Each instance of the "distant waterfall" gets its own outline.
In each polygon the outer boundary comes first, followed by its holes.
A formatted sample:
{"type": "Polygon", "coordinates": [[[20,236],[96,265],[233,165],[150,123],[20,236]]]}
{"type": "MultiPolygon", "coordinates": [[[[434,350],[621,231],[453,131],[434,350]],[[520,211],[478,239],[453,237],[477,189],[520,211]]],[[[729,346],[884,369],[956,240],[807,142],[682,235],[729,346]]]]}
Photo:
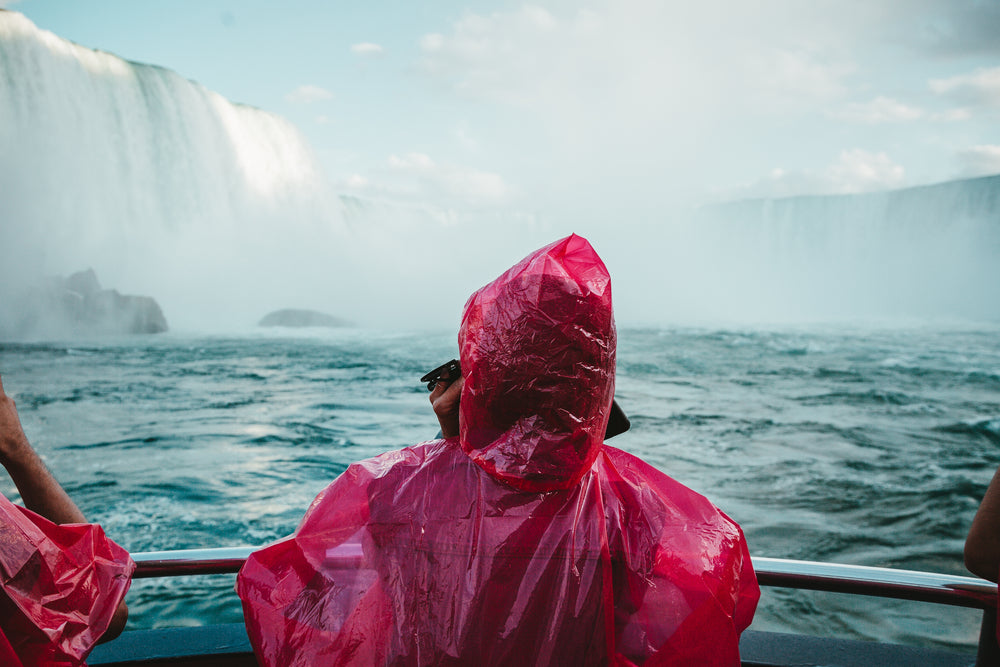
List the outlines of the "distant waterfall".
{"type": "Polygon", "coordinates": [[[253,281],[254,271],[280,273],[285,269],[273,237],[311,239],[313,246],[340,223],[338,204],[329,194],[316,158],[296,128],[278,116],[232,102],[164,68],[128,62],[114,55],[78,46],[39,28],[17,12],[0,10],[0,282],[6,286],[32,273],[65,274],[92,266],[107,284],[138,292],[160,291],[174,281],[184,288],[160,295],[174,304],[204,297],[190,292],[218,274],[245,291],[267,289],[266,281],[253,281]]]}
{"type": "Polygon", "coordinates": [[[703,298],[724,304],[737,319],[814,320],[926,318],[1000,321],[1000,175],[878,193],[748,200],[707,207],[698,213],[678,243],[698,258],[699,270],[712,289],[703,298]],[[716,280],[713,275],[726,275],[726,280],[716,280]]]}

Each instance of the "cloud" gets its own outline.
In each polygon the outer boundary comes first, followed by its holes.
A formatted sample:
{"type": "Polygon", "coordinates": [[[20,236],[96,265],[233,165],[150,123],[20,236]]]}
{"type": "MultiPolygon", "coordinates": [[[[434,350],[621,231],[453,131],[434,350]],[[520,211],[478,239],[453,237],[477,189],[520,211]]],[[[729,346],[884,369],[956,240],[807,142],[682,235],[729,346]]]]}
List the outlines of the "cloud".
{"type": "Polygon", "coordinates": [[[805,50],[770,49],[759,53],[748,54],[743,66],[746,73],[757,83],[758,91],[768,94],[784,105],[797,101],[808,100],[825,101],[839,99],[849,91],[845,78],[854,71],[854,66],[846,61],[829,60],[823,55],[805,50]]]}
{"type": "Polygon", "coordinates": [[[559,59],[569,50],[576,51],[568,32],[571,27],[559,21],[545,9],[526,5],[513,12],[498,12],[488,15],[468,14],[454,23],[450,34],[432,33],[424,35],[419,42],[423,55],[422,70],[429,75],[449,82],[457,92],[466,96],[496,100],[515,105],[532,104],[536,96],[544,92],[547,80],[562,69],[559,59]]]}
{"type": "Polygon", "coordinates": [[[997,38],[1000,33],[1000,3],[980,0],[923,0],[918,3],[896,3],[899,13],[897,17],[903,36],[920,48],[951,56],[1000,54],[1000,42],[997,38]]]}
{"type": "MultiPolygon", "coordinates": [[[[570,200],[573,210],[560,205],[559,216],[611,214],[611,197],[605,196],[600,213],[594,205],[599,192],[613,192],[620,198],[639,201],[655,191],[660,201],[689,198],[719,173],[717,162],[729,160],[732,147],[753,137],[758,146],[769,142],[760,126],[772,130],[785,118],[820,113],[848,96],[856,69],[853,51],[831,36],[813,41],[798,35],[809,33],[781,22],[781,13],[746,4],[709,0],[705,3],[649,2],[642,0],[596,0],[587,10],[560,3],[551,9],[531,5],[503,11],[465,14],[445,29],[423,35],[418,70],[436,91],[450,91],[454,96],[504,108],[497,123],[516,128],[516,144],[529,146],[533,156],[524,182],[546,182],[545,201],[570,200]]],[[[491,129],[473,128],[486,151],[491,129]]],[[[807,13],[795,3],[781,3],[790,13],[807,13]]],[[[812,14],[798,23],[817,20],[812,14]]]]}
{"type": "Polygon", "coordinates": [[[954,108],[939,112],[934,113],[929,116],[932,120],[950,122],[963,121],[970,120],[973,116],[972,112],[966,108],[954,108]]]}
{"type": "Polygon", "coordinates": [[[585,11],[570,3],[546,2],[464,14],[451,23],[422,35],[418,69],[437,95],[443,90],[493,112],[493,118],[478,117],[469,129],[487,155],[496,156],[500,142],[532,152],[530,163],[511,154],[500,173],[517,173],[528,192],[536,181],[547,185],[536,190],[538,200],[558,206],[560,216],[614,214],[612,200],[653,209],[652,201],[688,204],[711,187],[757,180],[769,192],[788,193],[861,191],[906,185],[904,175],[927,181],[945,178],[952,167],[952,146],[992,142],[992,137],[976,138],[978,104],[1000,108],[990,69],[928,83],[926,72],[965,72],[942,68],[942,51],[931,48],[925,31],[945,24],[951,2],[961,8],[948,29],[950,41],[975,30],[974,16],[987,19],[995,12],[975,12],[975,0],[872,0],[845,11],[837,0],[774,0],[762,4],[715,0],[692,4],[674,0],[592,0],[585,11]],[[889,146],[907,170],[878,151],[889,146]],[[786,168],[759,178],[773,164],[786,168]],[[509,128],[510,138],[493,139],[509,128]],[[824,167],[827,156],[839,156],[824,167]],[[966,133],[961,143],[952,135],[966,133]]]}
{"type": "Polygon", "coordinates": [[[486,14],[469,13],[453,23],[451,31],[426,34],[420,41],[423,71],[466,96],[483,98],[535,109],[559,101],[620,100],[636,106],[683,105],[709,96],[713,101],[726,92],[733,96],[747,95],[771,107],[773,95],[781,102],[837,99],[849,90],[844,80],[856,69],[846,51],[831,46],[833,39],[816,44],[788,37],[773,16],[730,3],[708,2],[705,7],[627,0],[595,4],[598,9],[586,9],[557,14],[543,7],[527,5],[511,11],[486,14]],[[773,45],[761,50],[761,43],[773,45]]]}
{"type": "Polygon", "coordinates": [[[934,79],[929,82],[930,91],[938,95],[943,96],[961,104],[974,107],[984,107],[1000,109],[1000,66],[991,68],[981,68],[971,73],[942,79],[934,79]]]}
{"type": "Polygon", "coordinates": [[[846,105],[841,111],[832,113],[834,117],[850,122],[866,124],[873,124],[912,121],[925,117],[925,112],[921,109],[912,107],[890,98],[880,96],[866,103],[854,103],[846,105]]]}
{"type": "Polygon", "coordinates": [[[295,104],[309,104],[333,98],[333,93],[319,86],[313,85],[302,85],[293,90],[285,96],[286,101],[295,104]]]}
{"type": "Polygon", "coordinates": [[[443,197],[453,200],[459,200],[471,204],[491,204],[498,203],[508,198],[511,193],[511,189],[499,174],[483,171],[470,167],[436,163],[430,156],[420,153],[408,153],[403,155],[391,155],[387,160],[386,164],[392,175],[392,180],[405,191],[430,199],[443,197]]]}
{"type": "Polygon", "coordinates": [[[739,198],[757,197],[774,198],[810,195],[850,194],[903,187],[905,180],[905,169],[894,162],[883,152],[874,153],[857,148],[842,151],[834,162],[821,170],[787,170],[777,167],[764,179],[734,194],[739,198]]]}
{"type": "Polygon", "coordinates": [[[978,145],[958,152],[957,157],[959,164],[959,177],[973,177],[1000,174],[1000,145],[978,145]]]}
{"type": "Polygon", "coordinates": [[[419,206],[427,205],[450,211],[452,215],[462,216],[472,211],[494,208],[511,203],[515,190],[498,174],[463,165],[438,162],[425,153],[410,152],[390,155],[382,164],[363,173],[354,173],[339,182],[340,187],[356,195],[380,201],[419,206]]]}
{"type": "Polygon", "coordinates": [[[369,187],[369,180],[358,174],[352,174],[346,181],[346,186],[351,189],[361,189],[369,187]]]}
{"type": "Polygon", "coordinates": [[[368,42],[359,43],[353,44],[350,48],[353,53],[363,56],[378,56],[383,54],[385,49],[379,44],[368,42]]]}

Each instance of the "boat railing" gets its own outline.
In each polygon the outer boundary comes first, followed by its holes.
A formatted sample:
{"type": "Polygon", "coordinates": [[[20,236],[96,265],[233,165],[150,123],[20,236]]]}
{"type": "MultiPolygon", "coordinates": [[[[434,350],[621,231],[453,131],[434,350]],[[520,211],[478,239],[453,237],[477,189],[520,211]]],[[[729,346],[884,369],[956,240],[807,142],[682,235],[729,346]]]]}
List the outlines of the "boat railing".
{"type": "MultiPolygon", "coordinates": [[[[979,578],[899,569],[761,557],[751,559],[761,586],[802,589],[899,599],[982,609],[984,613],[979,645],[979,664],[994,664],[987,661],[997,655],[996,634],[997,585],[979,578]]],[[[144,578],[233,573],[238,572],[255,547],[217,548],[136,553],[132,555],[137,565],[134,578],[144,578]]]]}
{"type": "MultiPolygon", "coordinates": [[[[997,604],[997,585],[980,578],[887,568],[758,557],[751,559],[760,585],[805,589],[903,599],[985,609],[995,609],[997,604]]],[[[132,555],[137,564],[134,578],[144,578],[229,573],[236,573],[255,547],[220,548],[136,553],[132,555]]]]}

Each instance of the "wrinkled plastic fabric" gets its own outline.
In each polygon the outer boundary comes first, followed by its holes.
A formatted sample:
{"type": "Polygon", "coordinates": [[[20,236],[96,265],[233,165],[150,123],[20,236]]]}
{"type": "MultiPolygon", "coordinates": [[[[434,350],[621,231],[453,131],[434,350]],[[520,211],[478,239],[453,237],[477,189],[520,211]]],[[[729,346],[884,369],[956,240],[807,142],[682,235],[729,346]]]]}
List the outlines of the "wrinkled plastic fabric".
{"type": "Polygon", "coordinates": [[[738,635],[750,622],[760,594],[741,529],[709,501],[635,457],[601,442],[614,390],[615,337],[608,273],[586,240],[573,235],[536,252],[469,298],[458,337],[465,383],[462,395],[460,436],[428,442],[353,464],[314,500],[295,534],[252,554],[237,579],[249,636],[263,665],[739,665],[738,635]]]}
{"type": "Polygon", "coordinates": [[[85,664],[85,658],[107,629],[114,614],[130,585],[135,565],[125,550],[107,538],[100,526],[89,524],[58,525],[28,510],[13,504],[0,494],[0,576],[3,580],[0,598],[0,659],[3,665],[52,665],[77,667],[85,664]]]}

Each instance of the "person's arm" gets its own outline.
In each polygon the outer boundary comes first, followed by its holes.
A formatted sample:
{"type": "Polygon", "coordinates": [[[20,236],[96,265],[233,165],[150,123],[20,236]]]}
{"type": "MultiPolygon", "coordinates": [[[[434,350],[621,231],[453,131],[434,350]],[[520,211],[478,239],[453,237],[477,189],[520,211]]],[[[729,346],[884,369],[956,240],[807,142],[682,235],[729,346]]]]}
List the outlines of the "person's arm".
{"type": "Polygon", "coordinates": [[[975,516],[965,543],[964,559],[967,569],[978,576],[996,583],[1000,574],[1000,468],[995,473],[975,516]]]}
{"type": "Polygon", "coordinates": [[[29,443],[21,425],[14,401],[5,392],[0,378],[0,462],[7,471],[19,492],[25,507],[57,524],[76,523],[86,523],[83,514],[58,483],[29,443]]]}
{"type": "Polygon", "coordinates": [[[464,379],[460,377],[451,383],[444,380],[439,381],[430,395],[429,399],[439,422],[442,436],[448,438],[459,435],[459,406],[464,379]]]}
{"type": "MultiPolygon", "coordinates": [[[[20,422],[15,403],[5,392],[0,377],[0,463],[6,470],[17,488],[25,507],[30,510],[56,524],[69,524],[86,523],[85,517],[48,469],[28,441],[20,422]]],[[[107,641],[118,636],[124,628],[128,613],[126,604],[123,599],[117,609],[108,628],[100,641],[107,641]]]]}

